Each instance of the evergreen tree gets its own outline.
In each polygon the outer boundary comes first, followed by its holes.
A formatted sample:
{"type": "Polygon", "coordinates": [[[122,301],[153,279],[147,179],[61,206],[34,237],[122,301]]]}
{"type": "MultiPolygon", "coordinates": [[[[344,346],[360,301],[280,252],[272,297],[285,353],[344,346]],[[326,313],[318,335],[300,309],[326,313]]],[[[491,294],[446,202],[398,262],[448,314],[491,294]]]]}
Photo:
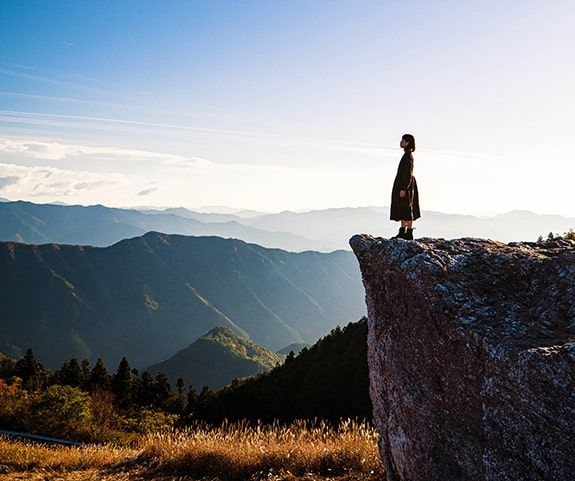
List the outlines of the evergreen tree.
{"type": "Polygon", "coordinates": [[[225,417],[225,411],[224,406],[213,389],[206,385],[202,389],[198,398],[195,411],[196,417],[205,421],[214,423],[219,422],[225,417]]]}
{"type": "Polygon", "coordinates": [[[28,348],[24,356],[14,364],[13,375],[22,379],[22,384],[25,389],[33,391],[36,391],[46,386],[49,380],[49,373],[35,358],[32,349],[28,348]]]}
{"type": "Polygon", "coordinates": [[[155,396],[154,389],[154,380],[152,374],[148,371],[142,372],[141,378],[138,383],[137,396],[137,402],[140,406],[147,407],[151,407],[154,403],[155,396]]]}
{"type": "Polygon", "coordinates": [[[203,407],[211,402],[215,397],[215,391],[211,388],[209,386],[205,385],[202,389],[198,397],[197,407],[203,407]]]}
{"type": "Polygon", "coordinates": [[[186,415],[187,414],[192,414],[194,411],[196,407],[198,400],[198,395],[196,390],[191,384],[188,391],[187,402],[185,410],[186,415]]]}
{"type": "Polygon", "coordinates": [[[89,390],[90,381],[91,377],[91,365],[89,360],[87,359],[83,359],[81,363],[81,378],[80,387],[84,390],[89,390]]]}
{"type": "Polygon", "coordinates": [[[91,372],[89,386],[90,391],[103,390],[110,390],[111,384],[110,376],[101,358],[98,358],[96,363],[91,372]]]}
{"type": "Polygon", "coordinates": [[[133,384],[132,369],[126,357],[123,357],[113,378],[112,383],[112,391],[115,396],[117,406],[124,409],[128,407],[132,404],[134,395],[133,384]]]}
{"type": "Polygon", "coordinates": [[[183,378],[178,378],[176,384],[177,392],[173,402],[171,410],[175,413],[181,414],[184,413],[186,406],[186,401],[185,382],[183,378]]]}
{"type": "Polygon", "coordinates": [[[250,377],[236,380],[215,393],[205,386],[201,393],[194,409],[194,417],[210,422],[220,423],[225,417],[231,421],[246,419],[270,422],[275,418],[287,423],[297,418],[320,418],[335,424],[342,418],[355,418],[372,419],[372,406],[369,394],[369,376],[367,360],[367,319],[363,318],[358,322],[349,324],[343,328],[337,328],[308,349],[303,349],[298,356],[289,355],[285,363],[279,368],[250,377]]]}
{"type": "Polygon", "coordinates": [[[173,390],[168,378],[164,373],[160,372],[156,376],[154,386],[154,406],[155,406],[161,409],[168,409],[171,403],[173,396],[173,390]]]}
{"type": "Polygon", "coordinates": [[[76,359],[74,357],[68,361],[64,361],[64,362],[60,370],[55,373],[54,377],[56,383],[63,385],[67,385],[75,387],[80,387],[82,383],[82,370],[76,359]]]}

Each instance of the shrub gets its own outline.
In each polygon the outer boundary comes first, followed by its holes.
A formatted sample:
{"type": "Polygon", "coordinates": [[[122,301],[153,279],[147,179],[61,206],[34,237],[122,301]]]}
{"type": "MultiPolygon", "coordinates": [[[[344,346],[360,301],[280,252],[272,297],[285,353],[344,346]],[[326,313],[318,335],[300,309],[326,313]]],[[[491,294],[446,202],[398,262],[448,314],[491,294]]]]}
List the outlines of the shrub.
{"type": "Polygon", "coordinates": [[[171,429],[174,425],[179,416],[175,414],[169,414],[162,411],[158,411],[151,409],[143,408],[137,410],[130,416],[123,418],[122,424],[123,429],[140,433],[147,433],[169,429],[171,429]]]}
{"type": "Polygon", "coordinates": [[[38,433],[60,437],[76,437],[87,432],[92,419],[90,396],[76,387],[64,385],[52,385],[36,396],[30,409],[34,414],[33,419],[29,419],[29,429],[38,433]]]}

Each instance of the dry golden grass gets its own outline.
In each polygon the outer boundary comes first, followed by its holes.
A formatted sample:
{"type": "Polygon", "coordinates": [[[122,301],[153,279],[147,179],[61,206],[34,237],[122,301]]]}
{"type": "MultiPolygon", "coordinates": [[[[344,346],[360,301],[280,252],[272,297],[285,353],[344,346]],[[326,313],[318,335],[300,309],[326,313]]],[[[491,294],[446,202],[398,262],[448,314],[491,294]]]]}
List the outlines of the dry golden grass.
{"type": "Polygon", "coordinates": [[[31,471],[36,470],[61,471],[82,470],[107,466],[123,461],[128,457],[136,455],[138,451],[121,448],[116,448],[104,445],[100,446],[94,445],[78,447],[66,447],[16,441],[3,437],[0,440],[0,464],[4,465],[17,471],[31,471]]]}
{"type": "Polygon", "coordinates": [[[383,479],[383,469],[377,446],[377,434],[369,424],[344,421],[336,430],[323,422],[313,422],[300,420],[288,425],[272,424],[224,423],[219,427],[197,424],[183,430],[156,433],[143,436],[136,448],[114,448],[109,446],[65,447],[50,447],[34,444],[0,440],[0,464],[6,465],[11,472],[6,479],[15,480],[24,472],[32,476],[51,473],[55,479],[112,479],[116,480],[131,479],[204,479],[228,481],[251,480],[313,480],[322,479],[355,480],[383,479]]]}
{"type": "Polygon", "coordinates": [[[265,476],[271,473],[282,473],[286,475],[302,476],[307,473],[323,476],[339,476],[353,474],[365,476],[373,475],[381,476],[383,470],[377,447],[377,434],[369,424],[345,421],[335,430],[325,423],[300,420],[286,426],[271,424],[224,423],[216,428],[198,424],[188,429],[169,433],[154,433],[143,438],[139,459],[160,472],[179,474],[192,472],[200,476],[215,477],[230,480],[240,480],[265,476]]]}

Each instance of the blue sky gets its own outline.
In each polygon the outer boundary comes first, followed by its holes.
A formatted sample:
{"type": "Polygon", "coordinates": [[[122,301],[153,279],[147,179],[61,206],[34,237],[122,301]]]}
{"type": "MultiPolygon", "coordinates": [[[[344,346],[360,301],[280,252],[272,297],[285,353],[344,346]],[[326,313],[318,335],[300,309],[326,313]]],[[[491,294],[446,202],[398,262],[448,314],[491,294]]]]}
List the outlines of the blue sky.
{"type": "Polygon", "coordinates": [[[569,1],[554,1],[552,11],[544,1],[459,2],[451,1],[187,1],[1,1],[0,10],[0,196],[12,199],[124,206],[143,205],[226,205],[263,210],[295,209],[387,204],[401,151],[397,147],[402,132],[414,132],[419,146],[414,156],[423,209],[468,213],[501,212],[516,209],[575,216],[574,190],[575,126],[575,68],[573,63],[575,6],[569,1]]]}

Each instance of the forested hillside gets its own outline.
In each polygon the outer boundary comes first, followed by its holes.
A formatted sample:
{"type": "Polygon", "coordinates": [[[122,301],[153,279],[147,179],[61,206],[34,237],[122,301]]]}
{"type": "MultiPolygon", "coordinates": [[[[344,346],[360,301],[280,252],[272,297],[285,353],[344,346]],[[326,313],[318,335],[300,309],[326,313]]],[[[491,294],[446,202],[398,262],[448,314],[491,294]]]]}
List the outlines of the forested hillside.
{"type": "Polygon", "coordinates": [[[231,420],[246,419],[268,421],[275,419],[289,421],[299,418],[311,419],[315,417],[336,422],[341,418],[361,418],[371,420],[372,408],[369,392],[369,382],[367,360],[367,319],[363,317],[360,321],[349,324],[343,328],[337,327],[309,348],[304,348],[298,356],[288,355],[284,364],[268,372],[249,378],[238,380],[216,392],[204,393],[195,411],[197,417],[214,422],[227,418],[231,420]]]}
{"type": "Polygon", "coordinates": [[[269,349],[276,350],[294,342],[312,343],[336,325],[360,317],[365,311],[362,287],[357,262],[350,251],[338,251],[327,254],[315,252],[292,253],[276,249],[268,249],[238,240],[213,237],[190,237],[152,232],[143,236],[125,240],[107,248],[51,244],[32,245],[10,242],[0,243],[0,352],[18,358],[30,346],[40,361],[53,368],[72,356],[94,360],[101,356],[113,365],[126,355],[137,368],[144,368],[171,356],[216,326],[225,326],[269,349]]]}
{"type": "Polygon", "coordinates": [[[153,374],[164,372],[175,386],[180,377],[188,384],[202,387],[206,385],[214,389],[218,389],[231,382],[236,378],[251,376],[261,372],[269,370],[283,363],[284,357],[257,344],[225,327],[216,327],[168,359],[150,367],[149,371],[153,374]]]}

